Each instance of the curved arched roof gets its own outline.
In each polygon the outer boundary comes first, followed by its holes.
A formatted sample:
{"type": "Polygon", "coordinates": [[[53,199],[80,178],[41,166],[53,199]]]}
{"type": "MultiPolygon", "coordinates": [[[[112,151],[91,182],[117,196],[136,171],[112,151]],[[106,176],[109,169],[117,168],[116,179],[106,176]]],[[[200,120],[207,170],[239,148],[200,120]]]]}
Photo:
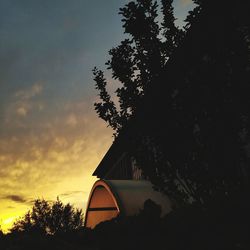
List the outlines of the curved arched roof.
{"type": "Polygon", "coordinates": [[[119,214],[126,216],[137,215],[142,208],[143,210],[144,203],[147,199],[151,199],[153,201],[157,204],[161,206],[162,212],[162,216],[170,212],[171,210],[171,203],[168,197],[159,192],[154,190],[152,184],[148,181],[142,180],[138,181],[132,180],[97,180],[94,184],[89,196],[89,201],[88,201],[85,219],[85,226],[88,227],[93,228],[102,221],[109,220],[115,217],[119,214]]]}

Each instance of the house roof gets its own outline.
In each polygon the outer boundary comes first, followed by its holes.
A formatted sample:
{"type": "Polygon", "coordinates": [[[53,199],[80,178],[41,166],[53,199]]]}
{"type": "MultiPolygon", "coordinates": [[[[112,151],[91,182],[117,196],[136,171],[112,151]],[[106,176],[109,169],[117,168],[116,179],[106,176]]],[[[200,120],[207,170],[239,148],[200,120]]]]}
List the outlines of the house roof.
{"type": "Polygon", "coordinates": [[[154,190],[152,185],[149,181],[119,180],[98,180],[93,186],[89,196],[89,200],[87,206],[85,221],[85,226],[93,228],[99,223],[117,216],[119,214],[125,216],[130,216],[138,214],[143,208],[146,200],[150,199],[161,207],[161,216],[163,216],[171,211],[171,203],[168,197],[160,192],[154,190]]]}

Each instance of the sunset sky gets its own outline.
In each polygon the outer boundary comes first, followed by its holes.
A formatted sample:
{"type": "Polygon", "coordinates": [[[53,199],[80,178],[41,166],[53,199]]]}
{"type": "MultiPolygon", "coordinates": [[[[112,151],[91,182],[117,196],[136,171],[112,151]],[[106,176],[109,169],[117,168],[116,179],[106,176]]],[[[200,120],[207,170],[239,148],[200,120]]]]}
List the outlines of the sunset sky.
{"type": "MultiPolygon", "coordinates": [[[[95,179],[92,173],[112,143],[112,132],[103,121],[98,118],[93,108],[93,104],[97,98],[91,71],[95,65],[105,70],[104,64],[108,58],[108,50],[117,45],[124,38],[122,26],[118,12],[119,8],[129,1],[122,0],[0,0],[0,7],[0,224],[5,231],[16,218],[22,215],[29,209],[36,198],[44,198],[48,200],[55,200],[57,196],[64,202],[69,202],[77,207],[85,209],[89,191],[95,179]]],[[[191,5],[191,0],[176,0],[175,5],[176,14],[181,21],[191,5]]]]}

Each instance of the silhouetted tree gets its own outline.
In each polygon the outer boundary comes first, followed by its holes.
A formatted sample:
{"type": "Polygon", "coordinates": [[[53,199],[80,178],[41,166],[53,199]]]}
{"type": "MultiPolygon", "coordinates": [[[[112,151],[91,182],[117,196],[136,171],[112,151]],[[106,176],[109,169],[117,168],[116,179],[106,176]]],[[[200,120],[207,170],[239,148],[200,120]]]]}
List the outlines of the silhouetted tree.
{"type": "Polygon", "coordinates": [[[250,90],[250,24],[248,16],[249,8],[246,4],[239,5],[223,1],[217,2],[216,1],[195,1],[200,4],[190,13],[187,19],[190,27],[180,49],[176,51],[164,73],[157,79],[159,87],[153,88],[143,110],[145,114],[138,123],[136,132],[142,133],[134,150],[137,155],[138,162],[144,172],[157,187],[180,201],[189,202],[197,202],[204,206],[213,201],[222,202],[233,197],[242,196],[249,197],[250,156],[249,151],[250,139],[249,135],[250,127],[250,104],[249,100],[250,90]]]}
{"type": "Polygon", "coordinates": [[[2,229],[1,224],[0,227],[0,240],[3,235],[4,235],[2,229]]]}
{"type": "Polygon", "coordinates": [[[53,233],[60,232],[66,232],[75,230],[81,228],[83,225],[83,217],[82,210],[76,209],[73,208],[69,203],[65,205],[58,199],[57,200],[57,201],[53,203],[50,210],[51,210],[49,223],[49,227],[50,233],[55,234],[53,233]]]}
{"type": "MultiPolygon", "coordinates": [[[[238,192],[249,188],[249,131],[250,127],[249,120],[250,115],[249,102],[250,87],[249,66],[250,55],[249,51],[250,43],[248,8],[246,4],[237,5],[223,1],[218,2],[214,1],[195,0],[196,7],[188,14],[186,27],[188,31],[182,46],[173,54],[173,52],[182,39],[183,33],[174,24],[172,1],[162,1],[163,22],[161,28],[155,21],[157,14],[157,5],[151,1],[142,1],[132,2],[121,9],[125,31],[133,37],[126,40],[119,46],[110,51],[111,60],[107,63],[113,74],[113,78],[118,79],[123,85],[117,92],[119,99],[121,110],[117,111],[113,103],[107,108],[103,108],[101,117],[108,122],[117,132],[135,112],[143,95],[148,98],[143,109],[143,116],[136,114],[142,120],[138,122],[136,132],[142,135],[138,138],[137,143],[133,150],[139,165],[154,184],[180,201],[206,203],[216,198],[220,199],[228,197],[238,192]],[[158,38],[161,31],[165,36],[165,41],[158,38]],[[171,55],[170,61],[163,73],[163,68],[171,55]],[[150,98],[144,94],[149,90],[150,98]]],[[[105,102],[95,105],[100,116],[100,107],[104,107],[105,102]]],[[[100,71],[95,70],[95,75],[104,74],[100,71]]],[[[101,86],[106,89],[106,82],[101,86]]]]}
{"type": "Polygon", "coordinates": [[[189,14],[186,19],[185,33],[176,27],[174,21],[172,1],[162,1],[162,9],[163,21],[160,26],[156,21],[157,13],[157,6],[155,2],[139,0],[128,4],[119,11],[123,16],[123,26],[130,37],[110,51],[111,60],[106,63],[111,70],[113,78],[119,80],[123,86],[116,91],[120,105],[120,109],[116,108],[110,96],[106,90],[106,82],[102,71],[94,70],[95,78],[102,102],[94,104],[97,112],[120,136],[122,131],[128,147],[143,172],[159,189],[178,201],[177,204],[196,202],[203,206],[216,199],[221,202],[244,192],[249,197],[250,155],[250,139],[249,135],[250,127],[250,29],[249,8],[246,2],[239,4],[229,1],[216,1],[194,0],[195,7],[189,14]],[[133,124],[127,133],[121,130],[134,113],[133,124]]]}
{"type": "Polygon", "coordinates": [[[94,68],[93,72],[96,89],[99,91],[99,95],[101,102],[95,103],[95,109],[100,117],[108,123],[114,130],[116,135],[135,111],[142,97],[154,78],[158,76],[175,48],[178,46],[184,35],[184,31],[176,27],[172,4],[173,0],[162,0],[161,13],[163,16],[161,25],[157,20],[158,14],[158,6],[156,1],[150,0],[139,0],[130,2],[121,8],[119,13],[122,17],[124,31],[130,37],[121,42],[121,44],[109,51],[110,59],[106,64],[112,73],[112,78],[119,81],[122,86],[115,91],[119,101],[119,107],[116,106],[107,90],[107,82],[102,71],[94,68]]]}
{"type": "Polygon", "coordinates": [[[25,214],[23,218],[18,219],[14,224],[11,230],[13,232],[38,232],[44,234],[54,234],[59,233],[68,232],[79,229],[83,226],[83,217],[82,210],[73,208],[69,203],[65,205],[57,198],[56,202],[51,203],[43,199],[37,199],[34,203],[32,209],[25,214]]]}

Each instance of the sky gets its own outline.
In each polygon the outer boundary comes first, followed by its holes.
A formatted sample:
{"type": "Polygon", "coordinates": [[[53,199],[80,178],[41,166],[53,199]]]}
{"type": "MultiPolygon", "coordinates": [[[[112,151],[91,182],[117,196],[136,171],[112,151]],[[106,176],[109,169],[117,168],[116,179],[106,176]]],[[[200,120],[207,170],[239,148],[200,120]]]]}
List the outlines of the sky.
{"type": "MultiPolygon", "coordinates": [[[[89,192],[96,178],[91,175],[112,143],[112,131],[95,113],[93,103],[98,100],[91,71],[95,66],[105,69],[104,65],[108,58],[108,50],[118,45],[124,37],[121,20],[118,14],[119,8],[124,6],[128,1],[122,0],[0,0],[0,225],[5,232],[14,221],[30,209],[34,200],[40,198],[52,201],[58,197],[65,203],[69,202],[76,207],[85,210],[89,192]]],[[[178,24],[183,25],[182,21],[191,5],[191,0],[176,0],[174,4],[178,24]]],[[[107,72],[107,77],[112,87],[114,83],[107,72]]]]}

